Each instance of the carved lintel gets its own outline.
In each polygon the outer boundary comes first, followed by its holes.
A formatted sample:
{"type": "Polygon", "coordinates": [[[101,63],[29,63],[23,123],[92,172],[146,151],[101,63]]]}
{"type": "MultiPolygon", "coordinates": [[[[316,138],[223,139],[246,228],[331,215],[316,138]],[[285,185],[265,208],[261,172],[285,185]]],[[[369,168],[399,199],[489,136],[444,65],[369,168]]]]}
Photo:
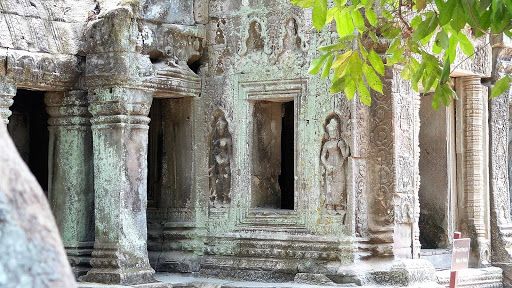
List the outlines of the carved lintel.
{"type": "Polygon", "coordinates": [[[34,53],[18,50],[9,50],[7,57],[6,79],[11,83],[15,83],[18,88],[25,88],[39,90],[66,91],[73,89],[77,82],[81,72],[80,64],[81,58],[73,55],[54,55],[47,53],[34,53]]]}
{"type": "Polygon", "coordinates": [[[8,119],[9,117],[12,113],[9,108],[11,107],[14,101],[13,98],[16,94],[17,89],[15,85],[0,82],[0,121],[6,124],[8,124],[9,120],[8,119]]]}
{"type": "Polygon", "coordinates": [[[154,91],[153,97],[158,98],[171,98],[194,97],[198,97],[201,92],[201,78],[196,74],[186,65],[179,65],[172,62],[167,63],[159,63],[155,65],[155,75],[144,82],[144,86],[154,91]]]}
{"type": "Polygon", "coordinates": [[[138,53],[122,52],[108,52],[104,53],[87,55],[86,68],[86,79],[89,89],[94,88],[109,87],[118,86],[135,88],[139,89],[143,89],[142,83],[149,77],[153,76],[153,66],[148,56],[145,56],[138,53]]]}

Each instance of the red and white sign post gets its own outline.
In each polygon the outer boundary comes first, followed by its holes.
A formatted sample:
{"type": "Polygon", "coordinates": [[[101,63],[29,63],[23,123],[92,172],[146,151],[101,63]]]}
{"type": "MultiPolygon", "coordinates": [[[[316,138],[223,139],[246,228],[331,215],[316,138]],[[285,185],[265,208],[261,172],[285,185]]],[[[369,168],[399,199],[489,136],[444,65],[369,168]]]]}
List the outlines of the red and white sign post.
{"type": "Polygon", "coordinates": [[[457,287],[458,273],[459,270],[466,269],[468,268],[470,247],[470,238],[461,238],[461,232],[455,232],[454,235],[452,251],[452,258],[450,280],[450,288],[454,288],[457,287]]]}

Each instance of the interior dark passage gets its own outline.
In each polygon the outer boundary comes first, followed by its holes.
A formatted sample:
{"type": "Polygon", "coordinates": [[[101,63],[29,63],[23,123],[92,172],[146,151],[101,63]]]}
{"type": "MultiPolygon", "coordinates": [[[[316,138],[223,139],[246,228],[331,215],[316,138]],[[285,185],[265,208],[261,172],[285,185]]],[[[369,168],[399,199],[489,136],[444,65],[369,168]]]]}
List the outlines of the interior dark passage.
{"type": "Polygon", "coordinates": [[[148,208],[158,208],[158,205],[161,188],[162,176],[163,133],[161,111],[161,99],[153,98],[152,104],[149,115],[151,120],[149,125],[148,140],[148,178],[147,184],[148,204],[148,208]]]}
{"type": "Polygon", "coordinates": [[[281,191],[281,209],[294,209],[294,152],[294,101],[282,103],[282,109],[283,113],[282,118],[281,143],[281,173],[279,176],[279,184],[281,191]]]}
{"type": "Polygon", "coordinates": [[[420,242],[423,249],[432,249],[445,248],[449,246],[448,228],[450,193],[450,174],[447,160],[449,156],[448,151],[450,143],[447,138],[447,132],[449,120],[446,109],[433,110],[430,103],[432,95],[429,94],[421,100],[420,113],[421,127],[419,133],[419,141],[420,151],[419,168],[421,180],[419,190],[420,212],[419,224],[420,234],[420,242]]]}
{"type": "Polygon", "coordinates": [[[294,160],[294,101],[285,102],[257,101],[254,105],[253,137],[252,154],[252,208],[281,209],[294,209],[294,173],[295,169],[294,160]]]}
{"type": "Polygon", "coordinates": [[[48,152],[49,146],[48,115],[45,108],[44,97],[44,92],[40,91],[18,90],[11,108],[12,114],[9,118],[8,130],[19,152],[23,159],[28,165],[30,169],[47,195],[48,185],[48,152]]]}

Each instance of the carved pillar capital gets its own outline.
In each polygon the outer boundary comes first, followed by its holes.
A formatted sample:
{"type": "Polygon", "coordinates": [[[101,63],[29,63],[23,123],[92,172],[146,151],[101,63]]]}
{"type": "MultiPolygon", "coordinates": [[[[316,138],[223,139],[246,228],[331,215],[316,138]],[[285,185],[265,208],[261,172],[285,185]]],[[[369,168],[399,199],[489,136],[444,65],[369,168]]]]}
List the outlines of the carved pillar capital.
{"type": "Polygon", "coordinates": [[[90,126],[90,121],[91,115],[88,110],[87,91],[75,90],[77,91],[57,92],[48,92],[45,96],[45,102],[49,116],[50,114],[49,125],[52,126],[90,126]]]}
{"type": "Polygon", "coordinates": [[[117,87],[112,88],[97,88],[90,91],[89,96],[89,110],[93,116],[92,123],[95,129],[107,128],[126,124],[138,126],[139,128],[148,129],[148,125],[150,120],[147,116],[151,107],[152,95],[148,91],[131,88],[117,87]]]}
{"type": "Polygon", "coordinates": [[[0,82],[0,121],[6,124],[8,124],[9,120],[8,121],[9,116],[13,113],[8,109],[12,106],[13,102],[13,98],[16,94],[17,89],[15,85],[0,82]]]}

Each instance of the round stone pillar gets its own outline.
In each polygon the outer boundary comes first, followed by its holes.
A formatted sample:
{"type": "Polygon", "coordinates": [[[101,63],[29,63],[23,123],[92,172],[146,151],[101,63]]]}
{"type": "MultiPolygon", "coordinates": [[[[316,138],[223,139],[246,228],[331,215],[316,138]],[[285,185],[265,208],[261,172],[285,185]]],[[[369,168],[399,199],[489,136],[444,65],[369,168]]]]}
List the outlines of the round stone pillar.
{"type": "Polygon", "coordinates": [[[87,93],[83,91],[72,91],[70,92],[50,92],[45,95],[47,111],[50,116],[49,121],[49,175],[48,198],[64,243],[65,248],[74,273],[76,278],[83,275],[90,269],[90,262],[94,239],[94,202],[92,136],[90,120],[91,117],[87,107],[87,93]]]}
{"type": "Polygon", "coordinates": [[[0,82],[0,122],[7,124],[9,123],[8,117],[13,113],[8,109],[12,106],[13,102],[13,98],[16,94],[16,86],[12,85],[13,84],[4,83],[0,82]]]}
{"type": "Polygon", "coordinates": [[[89,91],[89,110],[93,116],[92,121],[94,160],[95,216],[95,239],[93,257],[91,261],[92,268],[84,278],[85,281],[115,284],[136,284],[152,282],[154,271],[149,265],[147,249],[147,226],[146,217],[147,195],[147,159],[149,119],[148,115],[152,99],[151,93],[133,88],[114,87],[93,89],[89,91]]]}

